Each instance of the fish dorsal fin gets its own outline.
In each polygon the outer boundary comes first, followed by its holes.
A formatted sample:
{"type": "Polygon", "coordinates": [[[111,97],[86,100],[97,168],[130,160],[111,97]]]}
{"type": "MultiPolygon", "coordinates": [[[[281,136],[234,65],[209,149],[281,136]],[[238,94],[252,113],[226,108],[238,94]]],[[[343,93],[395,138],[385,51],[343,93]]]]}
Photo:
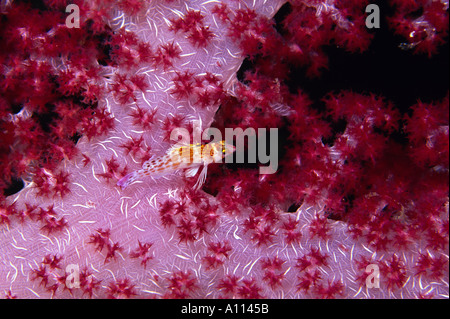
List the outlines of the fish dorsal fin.
{"type": "Polygon", "coordinates": [[[177,143],[173,145],[167,150],[165,155],[169,156],[171,158],[177,158],[180,156],[180,152],[181,148],[190,147],[190,145],[191,144],[178,142],[179,143],[177,143]]]}
{"type": "Polygon", "coordinates": [[[196,163],[202,163],[202,154],[203,146],[200,142],[196,144],[191,144],[185,145],[181,144],[177,144],[172,147],[168,150],[166,154],[171,160],[175,162],[196,163]]]}

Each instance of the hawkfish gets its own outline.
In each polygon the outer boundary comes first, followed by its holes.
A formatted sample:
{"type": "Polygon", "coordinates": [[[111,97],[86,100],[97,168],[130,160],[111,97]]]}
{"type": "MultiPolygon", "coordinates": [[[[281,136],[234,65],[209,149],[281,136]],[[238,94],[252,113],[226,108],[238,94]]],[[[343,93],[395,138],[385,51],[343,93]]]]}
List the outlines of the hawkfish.
{"type": "Polygon", "coordinates": [[[205,144],[198,143],[194,144],[182,145],[177,144],[172,147],[162,156],[150,159],[144,163],[141,169],[132,172],[120,179],[116,184],[123,189],[124,189],[136,180],[141,180],[147,176],[158,177],[180,170],[185,169],[185,175],[188,177],[194,177],[202,167],[194,189],[198,189],[202,186],[206,179],[208,165],[212,163],[219,163],[226,157],[234,153],[235,149],[233,145],[229,144],[222,140],[222,141],[205,144]]]}

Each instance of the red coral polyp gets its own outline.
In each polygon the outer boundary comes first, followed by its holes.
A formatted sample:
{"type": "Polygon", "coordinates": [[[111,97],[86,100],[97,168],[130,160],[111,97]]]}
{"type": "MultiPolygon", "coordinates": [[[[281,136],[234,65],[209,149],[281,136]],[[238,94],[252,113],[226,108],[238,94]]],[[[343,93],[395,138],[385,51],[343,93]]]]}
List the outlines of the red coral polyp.
{"type": "Polygon", "coordinates": [[[179,46],[173,42],[169,42],[158,47],[153,57],[154,64],[163,68],[164,71],[174,66],[175,61],[180,58],[182,52],[179,46]]]}
{"type": "Polygon", "coordinates": [[[183,32],[187,38],[194,46],[199,47],[206,47],[210,43],[212,38],[215,36],[212,31],[209,30],[209,27],[204,25],[204,15],[200,11],[188,10],[184,16],[176,19],[170,19],[171,23],[170,30],[177,32],[183,32]]]}
{"type": "Polygon", "coordinates": [[[197,289],[198,285],[196,277],[189,271],[185,272],[181,271],[174,271],[167,280],[168,282],[168,293],[164,296],[171,299],[185,299],[189,297],[191,293],[192,293],[197,289]]]}
{"type": "Polygon", "coordinates": [[[128,299],[136,295],[135,286],[135,285],[131,283],[131,280],[127,278],[122,278],[124,279],[118,279],[110,283],[107,288],[108,292],[108,298],[113,299],[128,299]]]}
{"type": "Polygon", "coordinates": [[[152,254],[150,252],[150,248],[152,247],[153,243],[141,243],[139,240],[138,245],[138,247],[130,253],[130,257],[133,258],[139,259],[141,260],[141,264],[145,269],[146,267],[148,262],[154,258],[152,254]]]}

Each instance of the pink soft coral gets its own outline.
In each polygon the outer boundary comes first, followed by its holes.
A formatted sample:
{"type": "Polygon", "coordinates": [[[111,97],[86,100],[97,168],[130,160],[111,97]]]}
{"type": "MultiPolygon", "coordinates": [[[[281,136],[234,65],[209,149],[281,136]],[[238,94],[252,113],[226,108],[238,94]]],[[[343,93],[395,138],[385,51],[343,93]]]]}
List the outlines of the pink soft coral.
{"type": "MultiPolygon", "coordinates": [[[[402,116],[388,101],[374,94],[362,94],[346,90],[327,94],[320,104],[300,89],[290,92],[286,84],[292,74],[290,66],[302,67],[309,78],[317,77],[329,66],[325,48],[332,43],[350,52],[367,51],[373,35],[365,29],[362,11],[366,1],[291,1],[291,10],[277,27],[271,18],[284,1],[226,1],[222,3],[191,1],[155,1],[147,4],[141,1],[76,1],[82,11],[81,30],[65,28],[58,1],[49,1],[44,27],[36,22],[41,12],[21,3],[5,9],[10,18],[1,35],[7,38],[5,53],[0,54],[1,69],[0,128],[1,189],[6,188],[15,177],[23,178],[27,186],[17,194],[0,199],[1,248],[0,287],[6,298],[106,298],[212,298],[227,297],[250,298],[362,298],[448,296],[448,98],[439,103],[416,103],[409,115],[402,116]],[[148,178],[121,191],[115,182],[153,155],[161,155],[169,148],[172,129],[181,126],[191,130],[191,122],[199,118],[205,127],[280,128],[281,134],[279,150],[280,166],[275,175],[259,175],[256,163],[237,165],[211,165],[204,191],[195,192],[190,186],[191,181],[176,173],[158,179],[148,178]],[[383,289],[365,289],[369,265],[378,265],[383,289]],[[238,84],[236,75],[245,55],[254,66],[238,84]],[[403,145],[391,137],[404,127],[403,145]]],[[[433,31],[403,17],[416,7],[401,6],[402,1],[393,1],[398,13],[393,18],[404,22],[401,35],[406,36],[409,27],[420,27],[421,36],[410,45],[431,54],[446,31],[439,5],[423,5],[427,26],[438,26],[433,31]]]]}

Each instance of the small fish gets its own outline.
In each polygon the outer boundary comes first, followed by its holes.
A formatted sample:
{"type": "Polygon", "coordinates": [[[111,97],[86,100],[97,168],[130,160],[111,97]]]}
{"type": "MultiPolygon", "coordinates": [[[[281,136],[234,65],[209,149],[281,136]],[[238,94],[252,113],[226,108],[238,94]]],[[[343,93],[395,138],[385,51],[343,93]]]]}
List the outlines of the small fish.
{"type": "Polygon", "coordinates": [[[224,141],[219,142],[213,142],[206,144],[197,144],[181,145],[177,144],[168,150],[164,156],[150,159],[144,163],[142,169],[134,171],[121,178],[116,184],[123,189],[124,189],[136,180],[142,179],[146,176],[152,176],[154,177],[164,175],[180,169],[186,169],[186,177],[194,177],[202,166],[203,166],[197,181],[194,187],[196,189],[200,188],[203,184],[206,178],[208,165],[212,163],[217,163],[227,156],[235,152],[235,146],[229,144],[224,141]]]}

